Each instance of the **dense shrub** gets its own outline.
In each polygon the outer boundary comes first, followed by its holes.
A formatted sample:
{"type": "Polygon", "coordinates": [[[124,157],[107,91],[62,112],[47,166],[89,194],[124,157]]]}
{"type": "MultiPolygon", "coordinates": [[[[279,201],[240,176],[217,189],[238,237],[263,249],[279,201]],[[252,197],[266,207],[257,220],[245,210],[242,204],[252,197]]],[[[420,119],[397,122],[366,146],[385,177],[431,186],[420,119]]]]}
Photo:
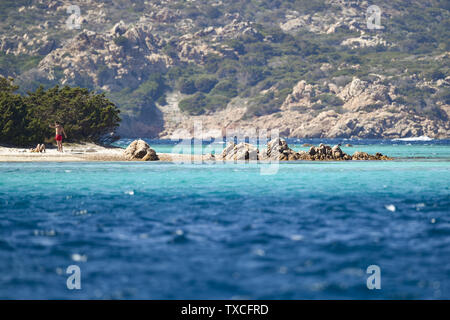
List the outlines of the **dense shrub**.
{"type": "Polygon", "coordinates": [[[166,98],[167,98],[165,94],[162,95],[158,98],[156,102],[160,105],[163,106],[167,105],[167,101],[166,98]]]}
{"type": "Polygon", "coordinates": [[[184,99],[179,102],[179,109],[184,112],[190,115],[199,115],[203,114],[208,111],[216,111],[225,108],[229,102],[230,98],[220,95],[206,95],[201,92],[195,94],[184,99]]]}
{"type": "Polygon", "coordinates": [[[234,78],[239,72],[240,67],[239,63],[236,62],[231,60],[225,60],[218,69],[217,74],[219,78],[226,78],[229,80],[234,78]]]}
{"type": "Polygon", "coordinates": [[[280,101],[276,101],[276,96],[274,91],[270,91],[262,95],[256,97],[250,104],[248,108],[245,116],[246,118],[254,116],[260,116],[273,113],[279,111],[279,106],[282,105],[277,103],[280,101]]]}
{"type": "Polygon", "coordinates": [[[236,82],[235,82],[228,80],[224,80],[222,81],[221,81],[212,89],[211,94],[216,95],[221,95],[230,98],[236,97],[238,94],[237,86],[236,82]]]}
{"type": "Polygon", "coordinates": [[[106,99],[104,94],[95,94],[86,89],[77,87],[73,88],[67,86],[62,88],[58,86],[47,90],[42,87],[24,96],[13,93],[17,88],[10,81],[0,77],[0,143],[10,144],[23,146],[36,144],[51,140],[55,131],[48,126],[56,120],[64,125],[69,141],[89,141],[98,142],[106,134],[115,130],[119,123],[119,111],[113,103],[106,99]]]}
{"type": "Polygon", "coordinates": [[[128,46],[128,39],[124,36],[118,36],[117,38],[116,36],[113,40],[116,45],[124,47],[128,46]]]}
{"type": "Polygon", "coordinates": [[[180,78],[178,82],[178,89],[179,89],[181,93],[188,94],[192,94],[196,92],[197,91],[194,80],[190,78],[180,78]]]}
{"type": "Polygon", "coordinates": [[[215,78],[211,76],[200,76],[194,80],[197,91],[200,91],[204,93],[209,93],[213,87],[217,84],[218,80],[215,78]]]}
{"type": "Polygon", "coordinates": [[[44,56],[39,55],[33,56],[22,54],[18,55],[10,54],[6,54],[0,51],[0,74],[6,76],[13,76],[18,73],[22,73],[33,68],[37,66],[44,56]]]}
{"type": "Polygon", "coordinates": [[[104,85],[106,83],[112,78],[114,77],[114,71],[106,66],[104,65],[100,65],[97,70],[97,77],[100,85],[104,85]]]}
{"type": "Polygon", "coordinates": [[[234,50],[239,54],[242,55],[246,53],[245,49],[245,45],[244,42],[238,39],[232,39],[226,44],[234,50]]]}
{"type": "Polygon", "coordinates": [[[164,77],[160,74],[156,73],[152,73],[149,77],[145,82],[141,83],[137,89],[132,93],[135,95],[140,95],[147,99],[157,100],[164,92],[166,88],[165,81],[164,77]]]}
{"type": "Polygon", "coordinates": [[[244,67],[240,75],[245,85],[252,86],[263,80],[268,74],[269,73],[267,69],[263,67],[249,66],[248,67],[244,67]]]}
{"type": "Polygon", "coordinates": [[[450,120],[449,119],[447,113],[442,109],[438,106],[434,105],[428,105],[422,109],[418,110],[417,111],[422,114],[428,118],[433,119],[440,119],[446,121],[450,120]]]}
{"type": "Polygon", "coordinates": [[[447,76],[446,75],[442,70],[438,69],[435,69],[428,72],[425,72],[425,77],[428,79],[436,81],[436,80],[443,79],[447,76]]]}
{"type": "Polygon", "coordinates": [[[205,57],[204,58],[204,68],[207,72],[212,73],[218,72],[217,71],[220,65],[223,61],[223,57],[220,56],[216,54],[209,54],[205,57]]]}
{"type": "Polygon", "coordinates": [[[205,10],[205,14],[208,18],[212,19],[216,19],[220,17],[222,14],[221,10],[216,6],[207,6],[205,10]]]}
{"type": "Polygon", "coordinates": [[[220,95],[211,95],[207,97],[207,105],[206,103],[205,109],[212,111],[215,111],[226,108],[230,100],[230,98],[220,95]]]}
{"type": "Polygon", "coordinates": [[[196,93],[195,95],[188,97],[184,99],[179,102],[179,108],[181,111],[186,113],[190,115],[199,115],[204,113],[207,102],[206,95],[202,93],[196,93]]]}
{"type": "Polygon", "coordinates": [[[21,96],[7,91],[2,91],[0,94],[0,143],[4,143],[16,145],[26,145],[28,142],[28,135],[29,131],[27,127],[28,122],[26,117],[27,113],[26,106],[21,96]]]}

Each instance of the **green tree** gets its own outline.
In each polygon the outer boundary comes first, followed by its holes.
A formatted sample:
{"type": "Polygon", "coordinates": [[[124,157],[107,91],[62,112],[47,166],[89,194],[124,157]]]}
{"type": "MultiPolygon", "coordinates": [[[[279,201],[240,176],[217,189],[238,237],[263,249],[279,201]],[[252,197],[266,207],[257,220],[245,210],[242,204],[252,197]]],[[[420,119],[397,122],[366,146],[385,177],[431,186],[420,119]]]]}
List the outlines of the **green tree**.
{"type": "Polygon", "coordinates": [[[196,88],[194,80],[190,78],[180,78],[178,82],[178,87],[181,93],[188,94],[192,94],[196,92],[196,88]]]}
{"type": "Polygon", "coordinates": [[[221,95],[230,98],[236,97],[238,94],[237,86],[236,82],[233,82],[229,80],[224,80],[222,81],[221,81],[212,89],[211,94],[216,95],[221,95]]]}
{"type": "Polygon", "coordinates": [[[195,86],[197,90],[198,91],[206,93],[209,93],[213,87],[217,84],[218,80],[214,77],[210,76],[201,76],[196,79],[195,80],[195,86]]]}
{"type": "Polygon", "coordinates": [[[190,97],[188,97],[184,99],[179,102],[179,109],[182,111],[187,113],[191,115],[199,115],[204,113],[205,112],[205,108],[207,104],[207,100],[206,96],[202,93],[196,93],[196,94],[190,97]]]}
{"type": "Polygon", "coordinates": [[[29,109],[28,116],[30,123],[30,129],[36,135],[40,132],[48,132],[48,125],[55,121],[63,123],[66,131],[69,135],[69,141],[78,141],[87,140],[97,142],[104,135],[115,130],[119,123],[119,111],[115,105],[107,99],[104,94],[95,94],[86,89],[77,87],[73,88],[66,86],[62,88],[58,86],[45,91],[42,87],[24,98],[29,109]]]}
{"type": "Polygon", "coordinates": [[[119,111],[115,105],[102,94],[95,94],[87,89],[76,87],[72,88],[67,86],[62,88],[58,86],[46,90],[41,86],[33,92],[28,92],[24,97],[13,92],[19,88],[13,85],[11,80],[0,77],[0,143],[26,146],[51,141],[54,131],[48,126],[55,121],[62,123],[69,137],[69,141],[86,141],[99,142],[104,135],[114,131],[120,123],[119,111]]]}
{"type": "Polygon", "coordinates": [[[11,93],[16,91],[19,87],[13,84],[13,79],[11,78],[0,77],[0,92],[9,92],[11,93]]]}
{"type": "Polygon", "coordinates": [[[26,107],[22,98],[20,95],[2,91],[0,93],[0,143],[15,145],[23,145],[28,143],[27,131],[26,107]]]}

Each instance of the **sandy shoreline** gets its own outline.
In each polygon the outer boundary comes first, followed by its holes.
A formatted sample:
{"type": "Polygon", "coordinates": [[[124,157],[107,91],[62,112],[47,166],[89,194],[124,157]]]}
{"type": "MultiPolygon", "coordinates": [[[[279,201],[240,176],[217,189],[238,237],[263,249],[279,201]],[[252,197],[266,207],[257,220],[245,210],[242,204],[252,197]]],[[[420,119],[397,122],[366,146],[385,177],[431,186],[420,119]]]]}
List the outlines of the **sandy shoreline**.
{"type": "MultiPolygon", "coordinates": [[[[31,152],[27,149],[23,148],[5,147],[0,146],[0,162],[85,162],[106,161],[104,162],[130,161],[124,155],[124,149],[115,147],[105,147],[90,143],[84,144],[74,144],[66,145],[62,154],[55,149],[47,149],[45,153],[37,153],[31,152]]],[[[199,161],[206,160],[207,156],[197,155],[192,156],[180,154],[158,153],[159,161],[175,162],[186,161],[199,161]]]]}
{"type": "Polygon", "coordinates": [[[29,149],[8,147],[0,147],[0,162],[43,162],[47,161],[54,162],[83,161],[124,161],[123,153],[123,149],[117,148],[107,148],[93,144],[88,143],[84,144],[72,144],[64,146],[64,153],[60,153],[56,149],[47,149],[45,153],[38,153],[30,152],[29,149]]]}
{"type": "MultiPolygon", "coordinates": [[[[65,144],[63,153],[58,152],[56,148],[47,149],[45,153],[40,153],[32,152],[28,149],[22,148],[8,147],[0,146],[0,163],[5,162],[137,162],[143,162],[139,160],[130,160],[124,153],[125,149],[117,147],[106,147],[90,143],[79,143],[75,144],[65,144]]],[[[165,162],[188,163],[209,163],[217,161],[220,162],[235,162],[235,160],[214,159],[209,155],[202,155],[198,154],[194,155],[188,154],[162,153],[156,153],[160,161],[165,162]]],[[[237,162],[244,162],[259,163],[272,162],[269,160],[243,160],[237,162]]],[[[337,161],[324,159],[315,161],[337,161]]],[[[307,161],[298,159],[297,161],[307,161]]]]}

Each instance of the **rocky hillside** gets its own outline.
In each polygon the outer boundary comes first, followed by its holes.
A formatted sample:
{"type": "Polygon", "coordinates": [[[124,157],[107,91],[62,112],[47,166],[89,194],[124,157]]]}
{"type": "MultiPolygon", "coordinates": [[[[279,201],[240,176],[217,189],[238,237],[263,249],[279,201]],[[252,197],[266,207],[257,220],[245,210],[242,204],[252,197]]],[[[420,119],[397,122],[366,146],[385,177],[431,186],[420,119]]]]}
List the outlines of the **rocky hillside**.
{"type": "Polygon", "coordinates": [[[24,91],[38,86],[75,85],[105,92],[122,109],[123,120],[120,129],[122,136],[174,137],[192,134],[193,123],[201,119],[206,136],[220,136],[225,128],[245,128],[278,129],[285,137],[337,137],[392,138],[426,135],[435,138],[450,138],[449,44],[450,22],[449,2],[433,0],[401,1],[376,1],[381,13],[381,23],[378,29],[368,28],[366,12],[371,3],[365,1],[317,0],[263,1],[180,1],[123,1],[5,0],[0,3],[0,75],[14,77],[24,91]],[[81,8],[71,16],[67,11],[71,4],[81,8]]]}

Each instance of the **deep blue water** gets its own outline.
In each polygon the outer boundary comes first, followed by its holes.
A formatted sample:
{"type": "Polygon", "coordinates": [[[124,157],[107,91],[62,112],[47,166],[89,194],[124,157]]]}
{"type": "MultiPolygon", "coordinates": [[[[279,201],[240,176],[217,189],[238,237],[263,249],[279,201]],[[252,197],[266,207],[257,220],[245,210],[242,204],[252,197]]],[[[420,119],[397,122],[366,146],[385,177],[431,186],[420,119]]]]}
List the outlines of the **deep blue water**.
{"type": "MultiPolygon", "coordinates": [[[[305,162],[280,164],[277,174],[261,176],[261,166],[254,164],[231,164],[111,163],[0,163],[0,299],[77,299],[81,298],[222,299],[240,298],[269,299],[402,299],[450,299],[450,142],[437,141],[416,143],[394,142],[347,141],[363,151],[380,150],[389,155],[396,153],[398,160],[389,162],[305,162]],[[81,290],[67,290],[66,267],[77,264],[81,270],[81,290]],[[381,270],[381,290],[369,290],[366,285],[368,265],[378,265],[381,270]]],[[[149,141],[158,152],[170,150],[169,145],[159,141],[149,141]]]]}

